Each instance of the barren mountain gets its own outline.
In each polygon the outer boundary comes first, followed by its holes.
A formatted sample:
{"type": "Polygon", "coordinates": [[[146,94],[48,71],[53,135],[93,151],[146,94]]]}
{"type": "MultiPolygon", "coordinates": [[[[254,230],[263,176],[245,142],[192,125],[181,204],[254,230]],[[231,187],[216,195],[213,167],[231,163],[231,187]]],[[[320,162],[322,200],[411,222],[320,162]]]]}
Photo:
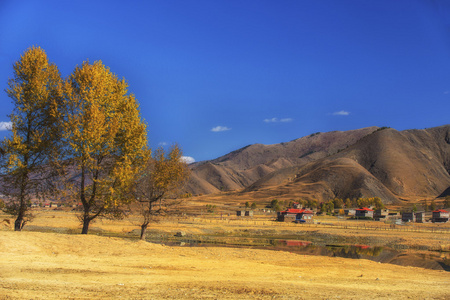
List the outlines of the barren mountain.
{"type": "Polygon", "coordinates": [[[361,129],[342,132],[338,131],[323,133],[317,133],[285,143],[270,145],[256,144],[245,147],[213,160],[192,164],[192,177],[187,189],[194,194],[206,194],[215,193],[221,191],[230,191],[245,188],[265,176],[277,170],[305,164],[338,152],[338,151],[351,145],[363,137],[375,131],[379,127],[371,127],[361,129]]]}
{"type": "Polygon", "coordinates": [[[273,145],[265,145],[257,144],[248,146],[211,161],[197,163],[192,166],[192,178],[187,188],[194,194],[207,194],[222,191],[238,191],[242,193],[262,194],[267,196],[282,195],[293,197],[315,198],[323,201],[336,197],[342,198],[369,197],[379,196],[386,203],[395,203],[400,198],[415,199],[445,195],[450,188],[450,124],[430,129],[398,131],[394,129],[373,127],[341,132],[318,133],[289,142],[273,145]]]}
{"type": "Polygon", "coordinates": [[[400,197],[422,197],[437,196],[450,186],[450,138],[450,125],[423,130],[408,130],[400,132],[393,129],[382,130],[366,137],[336,157],[347,157],[354,160],[376,177],[393,193],[400,197]]]}

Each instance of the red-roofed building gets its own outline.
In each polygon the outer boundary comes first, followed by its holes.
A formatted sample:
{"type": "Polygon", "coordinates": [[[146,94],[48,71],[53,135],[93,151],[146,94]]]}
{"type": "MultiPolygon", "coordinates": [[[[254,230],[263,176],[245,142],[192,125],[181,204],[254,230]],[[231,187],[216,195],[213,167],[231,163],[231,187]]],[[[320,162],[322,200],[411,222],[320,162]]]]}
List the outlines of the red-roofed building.
{"type": "Polygon", "coordinates": [[[290,208],[284,211],[278,212],[278,221],[287,221],[306,220],[304,221],[312,220],[312,218],[314,214],[314,212],[307,209],[296,209],[290,208]]]}
{"type": "Polygon", "coordinates": [[[371,209],[366,207],[361,207],[363,208],[356,209],[355,212],[355,217],[358,218],[373,218],[374,210],[371,209]]]}
{"type": "Polygon", "coordinates": [[[448,222],[450,217],[450,212],[442,209],[438,210],[436,210],[432,212],[432,222],[448,222]]]}
{"type": "Polygon", "coordinates": [[[288,214],[296,214],[301,212],[305,209],[289,208],[287,210],[283,211],[281,211],[281,213],[288,214]]]}

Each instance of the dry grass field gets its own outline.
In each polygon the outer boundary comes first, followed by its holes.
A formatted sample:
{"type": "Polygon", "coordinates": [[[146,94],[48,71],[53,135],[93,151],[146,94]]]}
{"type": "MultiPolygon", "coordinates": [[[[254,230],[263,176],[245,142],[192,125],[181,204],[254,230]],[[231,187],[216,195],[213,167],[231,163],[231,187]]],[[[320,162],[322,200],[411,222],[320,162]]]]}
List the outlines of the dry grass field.
{"type": "MultiPolygon", "coordinates": [[[[120,221],[98,221],[93,224],[89,235],[78,235],[80,226],[74,212],[50,211],[39,211],[34,221],[27,226],[23,232],[14,232],[4,221],[0,231],[0,299],[219,299],[421,299],[448,299],[450,295],[450,273],[443,270],[433,270],[415,267],[408,267],[359,259],[303,255],[282,251],[218,247],[190,247],[168,246],[140,241],[131,232],[139,227],[136,219],[131,218],[120,221]],[[122,237],[106,237],[107,232],[122,237]]],[[[187,235],[196,236],[219,233],[226,236],[235,236],[249,232],[284,236],[325,235],[351,240],[372,241],[376,244],[394,242],[408,246],[426,245],[432,248],[448,249],[450,242],[450,234],[430,231],[419,232],[348,229],[316,226],[302,227],[286,225],[275,226],[270,221],[235,221],[215,219],[198,218],[181,221],[174,219],[154,224],[150,233],[171,235],[179,231],[185,231],[187,235]]]]}

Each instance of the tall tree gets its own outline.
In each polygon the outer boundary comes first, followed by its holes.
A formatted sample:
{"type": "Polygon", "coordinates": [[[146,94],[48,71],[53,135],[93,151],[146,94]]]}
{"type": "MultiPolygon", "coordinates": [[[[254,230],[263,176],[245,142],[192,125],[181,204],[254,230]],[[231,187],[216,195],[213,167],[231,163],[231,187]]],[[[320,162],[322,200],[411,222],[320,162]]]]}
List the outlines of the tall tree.
{"type": "Polygon", "coordinates": [[[429,207],[430,207],[431,212],[432,211],[436,210],[437,207],[435,202],[436,201],[432,200],[429,207]]]}
{"type": "Polygon", "coordinates": [[[135,187],[135,196],[140,206],[140,210],[143,220],[141,227],[141,233],[140,238],[145,239],[147,227],[155,216],[168,213],[178,202],[174,201],[168,201],[167,198],[171,196],[175,196],[180,190],[188,178],[190,171],[187,165],[182,159],[182,152],[178,145],[173,145],[167,153],[163,148],[158,148],[153,155],[148,161],[146,168],[142,174],[135,187]]]}
{"type": "Polygon", "coordinates": [[[77,67],[68,79],[66,87],[66,105],[68,109],[63,128],[64,136],[67,147],[67,158],[72,164],[74,176],[67,182],[73,194],[79,199],[83,206],[81,218],[83,225],[82,234],[87,234],[90,222],[97,217],[122,217],[124,205],[129,203],[132,199],[130,193],[132,185],[143,164],[146,160],[147,146],[146,126],[141,117],[137,102],[133,94],[129,94],[127,90],[128,86],[125,80],[121,80],[99,61],[92,63],[84,62],[81,67],[77,67]]]}
{"type": "Polygon", "coordinates": [[[32,195],[38,197],[51,191],[53,177],[58,169],[55,165],[60,147],[61,137],[58,124],[61,112],[63,95],[62,91],[63,81],[55,64],[49,62],[45,51],[39,47],[30,47],[13,66],[14,76],[9,82],[6,91],[14,106],[13,112],[9,115],[12,125],[12,136],[4,139],[1,144],[2,151],[0,163],[1,185],[1,192],[7,200],[3,209],[16,217],[14,229],[19,232],[30,217],[28,208],[32,195]]]}
{"type": "Polygon", "coordinates": [[[447,195],[445,198],[443,205],[444,208],[449,208],[450,206],[450,195],[447,195]]]}

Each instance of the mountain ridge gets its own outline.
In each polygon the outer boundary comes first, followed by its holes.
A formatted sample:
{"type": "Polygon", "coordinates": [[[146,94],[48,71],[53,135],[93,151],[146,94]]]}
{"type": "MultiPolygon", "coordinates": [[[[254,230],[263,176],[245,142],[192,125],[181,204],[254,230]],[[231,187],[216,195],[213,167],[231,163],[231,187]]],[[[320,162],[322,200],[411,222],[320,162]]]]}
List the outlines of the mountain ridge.
{"type": "Polygon", "coordinates": [[[426,129],[412,129],[401,131],[384,127],[369,127],[353,130],[316,133],[284,143],[268,145],[256,144],[246,146],[215,159],[191,165],[192,177],[187,186],[187,190],[193,194],[212,194],[224,191],[232,192],[262,194],[272,197],[272,195],[284,195],[288,197],[314,198],[320,200],[325,200],[336,197],[341,198],[370,197],[379,196],[387,204],[398,203],[401,198],[437,197],[450,188],[450,124],[426,129]]]}

